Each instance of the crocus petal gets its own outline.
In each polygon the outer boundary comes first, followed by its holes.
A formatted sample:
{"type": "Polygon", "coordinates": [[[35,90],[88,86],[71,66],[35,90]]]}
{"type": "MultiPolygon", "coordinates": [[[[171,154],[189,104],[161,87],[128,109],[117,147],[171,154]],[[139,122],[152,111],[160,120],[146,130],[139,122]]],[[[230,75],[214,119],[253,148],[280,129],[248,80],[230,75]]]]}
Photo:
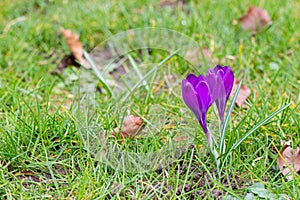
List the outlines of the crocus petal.
{"type": "Polygon", "coordinates": [[[208,131],[206,123],[206,116],[208,109],[212,103],[211,100],[210,92],[208,84],[204,81],[200,81],[195,88],[196,91],[198,95],[198,101],[200,105],[200,110],[201,114],[199,119],[198,117],[198,120],[203,129],[206,134],[208,134],[208,131]]]}
{"type": "Polygon", "coordinates": [[[209,69],[207,73],[205,78],[209,86],[212,100],[212,102],[216,102],[216,103],[218,110],[219,115],[222,122],[223,122],[223,118],[225,109],[226,99],[226,93],[224,85],[223,78],[222,78],[224,74],[223,69],[219,64],[218,66],[217,66],[213,69],[209,69]]]}
{"type": "Polygon", "coordinates": [[[201,112],[206,112],[211,104],[211,99],[209,87],[207,82],[203,81],[201,81],[196,85],[195,89],[198,95],[199,101],[201,103],[200,108],[201,108],[201,112]]]}
{"type": "Polygon", "coordinates": [[[216,103],[219,115],[220,118],[223,125],[224,120],[224,116],[226,105],[226,98],[225,96],[223,97],[218,98],[215,102],[216,102],[216,103]]]}
{"type": "Polygon", "coordinates": [[[223,80],[226,93],[226,101],[227,101],[230,95],[231,91],[233,87],[234,79],[234,75],[232,70],[229,66],[225,66],[224,69],[224,73],[225,71],[224,75],[223,80]]]}
{"type": "Polygon", "coordinates": [[[228,66],[222,67],[221,65],[217,65],[214,69],[214,71],[221,80],[222,83],[218,85],[220,86],[218,92],[218,96],[215,102],[217,102],[216,103],[221,121],[224,122],[224,116],[226,105],[226,103],[228,99],[233,86],[234,76],[232,71],[230,67],[228,66]]]}
{"type": "Polygon", "coordinates": [[[224,85],[223,87],[223,82],[221,78],[213,71],[215,70],[209,69],[206,75],[205,79],[208,84],[210,90],[211,98],[211,103],[212,103],[219,97],[221,92],[222,92],[224,85]]]}
{"type": "Polygon", "coordinates": [[[227,66],[222,67],[221,65],[217,65],[214,69],[215,73],[219,74],[222,79],[223,83],[226,93],[226,100],[228,100],[230,94],[233,86],[234,79],[234,75],[232,70],[231,67],[227,66]]]}
{"type": "Polygon", "coordinates": [[[196,116],[198,118],[200,118],[201,113],[200,108],[200,103],[198,99],[198,95],[193,86],[193,85],[186,79],[182,81],[182,95],[185,103],[192,111],[196,116]]]}
{"type": "Polygon", "coordinates": [[[195,89],[195,87],[200,83],[198,82],[205,81],[205,79],[203,75],[199,75],[201,76],[197,77],[193,85],[195,89]]]}
{"type": "Polygon", "coordinates": [[[186,79],[186,80],[192,84],[194,87],[195,82],[197,81],[197,77],[193,74],[189,74],[186,79]]]}
{"type": "Polygon", "coordinates": [[[201,75],[197,77],[193,75],[188,75],[187,79],[183,80],[182,83],[182,94],[184,101],[189,108],[190,108],[197,118],[200,124],[207,136],[208,138],[208,131],[206,121],[206,116],[208,109],[212,103],[211,99],[210,94],[209,86],[208,85],[204,79],[205,78],[201,75]],[[195,84],[197,85],[192,85],[195,84]]]}

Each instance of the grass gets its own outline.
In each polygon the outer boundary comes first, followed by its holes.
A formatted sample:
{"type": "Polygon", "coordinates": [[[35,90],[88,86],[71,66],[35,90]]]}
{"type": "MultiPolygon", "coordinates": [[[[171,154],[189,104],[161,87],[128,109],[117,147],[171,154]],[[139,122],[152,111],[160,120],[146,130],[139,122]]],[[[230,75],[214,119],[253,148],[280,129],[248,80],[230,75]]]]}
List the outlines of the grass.
{"type": "MultiPolygon", "coordinates": [[[[294,148],[300,146],[299,105],[299,47],[299,14],[300,4],[296,1],[265,2],[261,1],[187,1],[182,9],[178,6],[160,6],[159,1],[149,0],[146,4],[141,1],[65,1],[32,1],[2,0],[0,5],[0,125],[0,194],[5,199],[65,199],[69,198],[86,199],[102,199],[106,198],[123,199],[151,199],[155,198],[176,199],[189,199],[194,192],[200,198],[211,199],[229,194],[233,197],[241,198],[247,194],[251,185],[257,182],[262,182],[267,190],[277,195],[286,194],[292,199],[299,199],[299,176],[288,182],[281,174],[277,165],[277,149],[281,148],[281,140],[291,140],[294,148]],[[201,69],[189,68],[189,64],[179,57],[175,56],[163,63],[163,67],[156,71],[154,76],[144,80],[149,83],[149,88],[143,87],[140,94],[132,93],[125,104],[111,100],[105,93],[97,95],[96,124],[101,124],[97,131],[111,130],[121,123],[124,116],[128,114],[127,110],[149,122],[149,134],[161,131],[159,137],[152,136],[150,142],[147,138],[127,140],[119,140],[120,147],[131,151],[135,145],[143,145],[144,150],[161,147],[159,142],[166,140],[168,135],[185,131],[191,134],[196,133],[197,139],[194,148],[188,148],[180,158],[175,159],[165,168],[143,173],[128,172],[117,170],[98,161],[84,144],[74,118],[72,110],[76,105],[76,94],[74,90],[80,70],[73,68],[66,68],[60,76],[51,75],[59,61],[69,50],[59,31],[60,26],[71,29],[79,34],[85,48],[88,52],[109,37],[128,29],[146,27],[160,27],[172,29],[191,37],[201,46],[211,50],[218,61],[207,61],[213,66],[223,58],[222,65],[231,65],[237,78],[244,77],[244,83],[253,91],[247,102],[247,110],[235,107],[231,117],[225,141],[229,144],[240,139],[260,121],[282,106],[291,103],[288,109],[284,110],[254,132],[235,149],[220,177],[215,170],[214,160],[205,147],[204,135],[191,112],[181,113],[186,108],[181,100],[179,87],[174,88],[174,93],[166,92],[162,86],[167,83],[161,77],[174,74],[180,79],[188,73],[203,73],[201,69]],[[262,7],[268,11],[273,21],[272,27],[253,38],[238,25],[232,25],[232,21],[245,13],[248,7],[253,4],[262,7]],[[183,124],[178,115],[187,119],[188,125],[183,124]],[[234,59],[224,58],[228,55],[233,55],[234,59]],[[153,113],[164,117],[159,119],[153,113]],[[175,124],[165,124],[166,120],[175,124]]],[[[123,65],[132,66],[134,61],[156,64],[167,58],[171,53],[157,50],[151,54],[134,52],[130,52],[131,61],[123,65]]],[[[143,75],[153,66],[145,65],[143,75]]]]}

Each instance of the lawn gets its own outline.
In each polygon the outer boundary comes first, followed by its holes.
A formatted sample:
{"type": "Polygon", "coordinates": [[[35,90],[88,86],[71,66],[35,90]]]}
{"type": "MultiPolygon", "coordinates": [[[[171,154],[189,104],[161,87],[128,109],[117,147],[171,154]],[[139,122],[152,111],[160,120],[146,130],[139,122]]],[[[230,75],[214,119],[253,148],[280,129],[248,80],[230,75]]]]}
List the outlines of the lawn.
{"type": "MultiPolygon", "coordinates": [[[[242,199],[268,198],[273,199],[300,199],[300,177],[296,172],[291,177],[282,175],[277,163],[278,152],[282,149],[283,143],[289,141],[292,148],[300,147],[300,92],[300,24],[300,1],[216,1],[188,1],[156,0],[108,1],[92,0],[88,1],[14,0],[1,0],[0,5],[0,187],[0,196],[4,199],[242,199]],[[242,106],[235,105],[232,110],[224,139],[228,156],[222,156],[223,166],[217,166],[213,155],[209,150],[205,135],[193,114],[184,103],[181,96],[181,82],[189,73],[204,74],[208,68],[213,68],[218,64],[231,66],[236,80],[242,80],[243,87],[248,87],[251,93],[242,106]],[[106,84],[117,83],[116,89],[109,89],[94,70],[71,66],[58,70],[58,64],[71,51],[59,30],[61,26],[79,35],[84,49],[99,66],[96,71],[103,72],[106,84]],[[268,12],[273,24],[254,36],[247,30],[243,29],[238,18],[245,14],[251,5],[259,6],[268,12]],[[113,136],[114,130],[121,129],[122,121],[129,115],[139,116],[143,123],[143,134],[131,137],[113,136]],[[118,38],[115,49],[125,48],[126,53],[114,59],[105,57],[106,49],[101,49],[105,44],[118,38]],[[287,107],[258,127],[234,149],[229,148],[254,128],[260,122],[287,104],[287,107]],[[152,48],[132,49],[123,44],[134,46],[139,37],[151,42],[152,48]],[[90,84],[93,88],[92,92],[93,102],[89,101],[87,88],[90,84]],[[112,68],[104,69],[102,64],[112,60],[112,68]],[[196,49],[201,52],[191,55],[190,51],[196,49]],[[131,32],[139,33],[131,38],[131,32]],[[160,34],[162,29],[167,35],[160,34]],[[122,39],[122,32],[127,36],[122,39]],[[136,31],[123,32],[131,29],[136,31]],[[182,53],[185,49],[189,54],[182,53]],[[103,137],[106,142],[103,146],[103,137]]],[[[207,117],[210,130],[218,132],[218,124],[214,109],[210,109],[207,117]]],[[[232,96],[226,106],[231,105],[232,96]]]]}

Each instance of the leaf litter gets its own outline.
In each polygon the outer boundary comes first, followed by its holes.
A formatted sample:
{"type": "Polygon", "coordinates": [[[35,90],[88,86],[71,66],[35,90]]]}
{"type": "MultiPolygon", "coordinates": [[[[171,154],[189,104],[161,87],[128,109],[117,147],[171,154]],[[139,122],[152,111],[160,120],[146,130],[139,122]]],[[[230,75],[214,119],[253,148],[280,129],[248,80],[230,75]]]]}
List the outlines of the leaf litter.
{"type": "Polygon", "coordinates": [[[269,27],[273,24],[272,23],[271,19],[267,11],[259,7],[254,6],[250,6],[248,9],[247,13],[240,17],[239,20],[242,24],[243,29],[248,30],[250,30],[253,35],[264,30],[264,29],[269,27]]]}
{"type": "Polygon", "coordinates": [[[123,121],[121,127],[116,127],[113,132],[112,134],[113,136],[117,136],[119,133],[122,138],[132,138],[140,134],[143,128],[143,121],[141,118],[134,115],[128,115],[130,116],[125,116],[123,121]]]}
{"type": "Polygon", "coordinates": [[[66,42],[72,53],[72,54],[66,56],[62,59],[58,65],[58,70],[61,71],[61,69],[65,68],[69,65],[72,65],[78,67],[81,65],[89,69],[91,68],[89,64],[85,58],[84,59],[83,52],[84,52],[83,45],[80,41],[78,35],[74,33],[69,29],[65,29],[62,27],[61,26],[60,30],[66,42]]]}
{"type": "MultiPolygon", "coordinates": [[[[250,88],[243,84],[242,83],[240,90],[236,99],[236,102],[235,102],[237,106],[243,108],[247,108],[247,105],[245,103],[246,99],[250,96],[251,92],[250,88]]],[[[232,91],[230,95],[232,97],[236,91],[237,88],[241,80],[237,79],[235,79],[232,91]]]]}
{"type": "Polygon", "coordinates": [[[294,149],[291,147],[289,142],[286,142],[280,152],[277,158],[277,162],[279,167],[282,172],[283,175],[289,175],[286,177],[290,180],[293,179],[293,175],[295,175],[290,171],[293,170],[297,173],[299,173],[300,171],[300,147],[298,147],[295,149],[294,149]]]}

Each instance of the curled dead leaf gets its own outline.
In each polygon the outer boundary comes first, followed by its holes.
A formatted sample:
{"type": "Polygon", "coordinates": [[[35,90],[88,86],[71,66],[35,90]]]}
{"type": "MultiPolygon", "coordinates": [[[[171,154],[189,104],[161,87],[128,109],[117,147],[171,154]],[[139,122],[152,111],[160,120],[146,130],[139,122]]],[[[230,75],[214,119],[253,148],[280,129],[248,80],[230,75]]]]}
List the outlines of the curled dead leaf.
{"type": "Polygon", "coordinates": [[[118,127],[114,129],[113,134],[115,136],[120,133],[120,136],[124,138],[130,137],[131,138],[135,136],[140,134],[142,130],[143,126],[143,122],[141,118],[133,115],[130,115],[125,117],[122,124],[121,129],[121,131],[119,127],[118,127]]]}
{"type": "Polygon", "coordinates": [[[278,155],[277,162],[279,167],[282,172],[283,176],[284,175],[291,174],[289,175],[288,175],[288,179],[290,179],[290,181],[293,177],[290,170],[293,169],[296,173],[300,172],[300,148],[298,147],[295,149],[292,148],[289,144],[290,143],[285,143],[281,151],[280,150],[280,155],[278,155]],[[288,167],[287,165],[288,163],[288,167]]]}
{"type": "Polygon", "coordinates": [[[60,30],[65,39],[75,58],[80,62],[84,61],[83,54],[83,46],[81,42],[79,40],[79,36],[73,33],[72,31],[68,29],[63,29],[65,28],[61,27],[60,30]]]}
{"type": "Polygon", "coordinates": [[[74,65],[72,64],[77,62],[75,60],[76,60],[82,65],[87,68],[90,68],[90,66],[86,60],[83,55],[83,46],[81,42],[79,40],[79,36],[75,34],[70,30],[69,29],[65,29],[62,27],[61,26],[60,30],[62,34],[66,41],[66,42],[70,49],[74,57],[67,57],[67,59],[69,62],[65,62],[65,56],[63,59],[59,64],[59,67],[57,68],[61,69],[67,67],[67,65],[74,65]],[[70,61],[70,59],[75,59],[73,60],[70,61]]]}
{"type": "MultiPolygon", "coordinates": [[[[236,102],[237,106],[244,108],[248,108],[247,107],[245,104],[245,100],[250,96],[251,92],[250,87],[249,89],[246,85],[242,84],[240,88],[240,90],[236,99],[236,100],[235,104],[236,102]]],[[[232,97],[235,93],[238,86],[240,82],[240,80],[236,79],[235,79],[232,91],[230,95],[232,97]]]]}
{"type": "Polygon", "coordinates": [[[246,14],[239,18],[239,20],[242,24],[242,26],[245,30],[249,30],[253,33],[251,34],[256,34],[256,33],[261,31],[266,27],[268,27],[273,24],[272,23],[267,11],[259,7],[254,6],[250,6],[246,14]]]}

